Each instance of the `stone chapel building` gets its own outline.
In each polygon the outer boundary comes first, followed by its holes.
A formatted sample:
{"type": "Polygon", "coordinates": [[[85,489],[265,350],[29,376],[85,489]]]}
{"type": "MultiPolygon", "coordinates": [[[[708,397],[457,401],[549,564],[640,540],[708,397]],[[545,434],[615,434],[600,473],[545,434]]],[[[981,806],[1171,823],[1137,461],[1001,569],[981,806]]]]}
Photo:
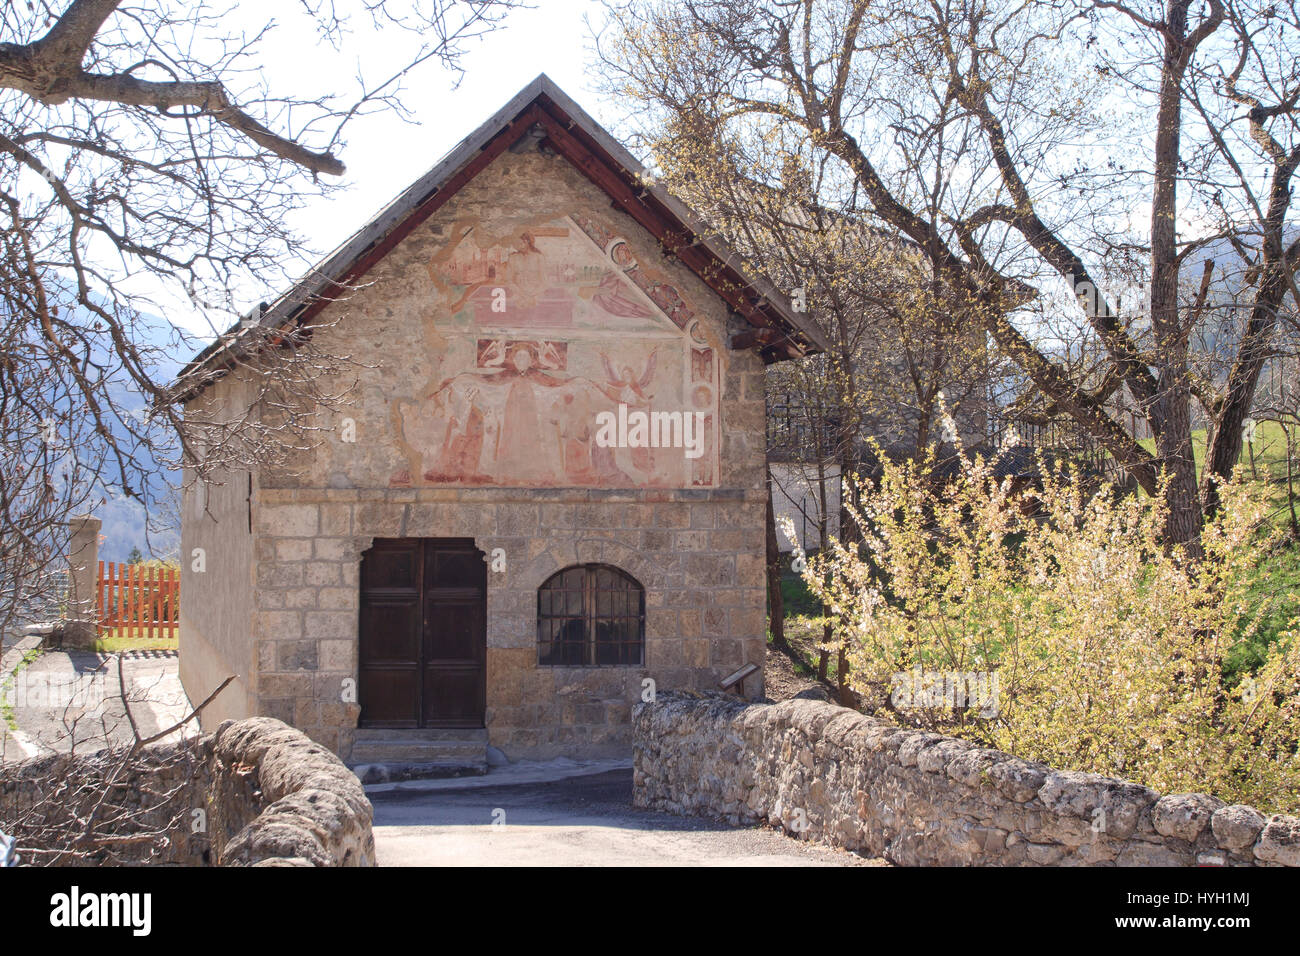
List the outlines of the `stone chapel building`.
{"type": "MultiPolygon", "coordinates": [[[[181,677],[191,701],[202,701],[229,675],[236,679],[201,716],[205,729],[228,717],[267,714],[297,726],[350,762],[483,765],[489,745],[510,759],[617,755],[628,752],[630,710],[646,688],[710,690],[749,663],[759,668],[734,690],[761,696],[765,641],[764,365],[824,349],[826,341],[769,283],[739,274],[734,259],[679,202],[643,179],[641,166],[548,78],[541,75],[259,317],[264,328],[313,327],[331,352],[357,356],[355,400],[346,421],[321,421],[318,444],[287,467],[255,468],[187,489],[182,524],[181,677]]],[[[246,374],[221,362],[236,329],[195,358],[181,373],[185,409],[246,409],[252,403],[246,374]]]]}

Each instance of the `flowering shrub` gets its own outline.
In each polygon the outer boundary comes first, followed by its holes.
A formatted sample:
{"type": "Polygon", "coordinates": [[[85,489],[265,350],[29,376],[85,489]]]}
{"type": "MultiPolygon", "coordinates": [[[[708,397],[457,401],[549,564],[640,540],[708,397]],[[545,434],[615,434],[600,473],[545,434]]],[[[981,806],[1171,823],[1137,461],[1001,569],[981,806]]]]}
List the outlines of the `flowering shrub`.
{"type": "Polygon", "coordinates": [[[1052,766],[1124,777],[1166,792],[1202,791],[1276,811],[1294,812],[1300,802],[1300,628],[1295,621],[1268,647],[1263,663],[1240,679],[1225,674],[1225,657],[1256,637],[1269,600],[1258,596],[1257,560],[1273,543],[1256,488],[1239,481],[1223,485],[1221,514],[1205,529],[1203,559],[1193,562],[1160,544],[1164,499],[1117,495],[1111,487],[1097,488],[1074,472],[1044,468],[1041,488],[1017,494],[976,457],[942,488],[929,478],[933,461],[886,464],[878,487],[855,481],[857,505],[847,509],[862,538],[860,547],[835,544],[807,561],[803,578],[828,609],[835,640],[847,653],[851,684],[871,711],[886,712],[902,723],[939,730],[1052,766]]]}

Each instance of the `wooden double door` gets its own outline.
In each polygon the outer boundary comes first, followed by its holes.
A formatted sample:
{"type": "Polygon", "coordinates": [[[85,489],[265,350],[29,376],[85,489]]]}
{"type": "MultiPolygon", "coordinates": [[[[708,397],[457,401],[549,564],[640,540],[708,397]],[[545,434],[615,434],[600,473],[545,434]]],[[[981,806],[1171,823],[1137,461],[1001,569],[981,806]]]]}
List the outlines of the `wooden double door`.
{"type": "Polygon", "coordinates": [[[362,555],[360,574],[359,673],[360,726],[374,728],[483,728],[486,698],[486,591],[487,569],[483,554],[469,538],[429,538],[425,539],[376,539],[372,548],[362,555]]]}

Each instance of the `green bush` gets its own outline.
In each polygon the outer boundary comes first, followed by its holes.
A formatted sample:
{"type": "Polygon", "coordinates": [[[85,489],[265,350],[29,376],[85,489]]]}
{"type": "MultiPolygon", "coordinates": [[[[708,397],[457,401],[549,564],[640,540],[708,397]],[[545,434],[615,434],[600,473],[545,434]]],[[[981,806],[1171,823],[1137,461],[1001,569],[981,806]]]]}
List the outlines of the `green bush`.
{"type": "Polygon", "coordinates": [[[878,488],[855,484],[861,506],[847,509],[864,538],[862,548],[832,547],[809,560],[804,579],[810,592],[829,608],[836,640],[848,652],[852,684],[874,709],[907,724],[950,733],[1054,766],[1132,779],[1165,792],[1203,791],[1275,811],[1294,811],[1300,799],[1300,627],[1293,604],[1281,604],[1258,559],[1276,546],[1259,486],[1235,481],[1222,487],[1223,509],[1203,533],[1205,556],[1197,562],[1160,543],[1164,499],[1118,495],[1109,487],[1097,489],[1075,472],[1047,472],[1041,490],[1017,497],[976,458],[943,488],[929,481],[929,462],[887,464],[878,488]]]}

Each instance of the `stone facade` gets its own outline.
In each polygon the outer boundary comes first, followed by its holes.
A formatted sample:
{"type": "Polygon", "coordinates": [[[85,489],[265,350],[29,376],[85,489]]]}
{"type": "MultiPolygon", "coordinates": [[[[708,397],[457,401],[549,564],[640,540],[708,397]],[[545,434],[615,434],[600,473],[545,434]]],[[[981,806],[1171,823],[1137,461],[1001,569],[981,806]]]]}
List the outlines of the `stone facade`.
{"type": "Polygon", "coordinates": [[[823,702],[795,699],[776,704],[749,704],[730,698],[666,694],[634,710],[635,759],[634,802],[639,806],[724,819],[734,823],[769,823],[795,835],[878,856],[902,865],[1300,866],[1300,817],[1264,814],[1246,805],[1229,805],[1204,794],[1164,795],[1134,783],[1084,773],[1060,771],[944,735],[906,729],[823,702]]]}
{"type": "Polygon", "coordinates": [[[605,756],[629,752],[631,709],[649,678],[660,688],[707,690],[748,661],[762,664],[765,642],[762,492],[655,492],[432,490],[388,490],[378,495],[337,490],[263,489],[259,494],[256,617],[258,712],[287,721],[346,756],[360,711],[340,694],[356,673],[360,555],[376,537],[472,537],[485,550],[505,548],[506,571],[489,575],[487,671],[489,743],[510,757],[605,756]],[[632,574],[646,589],[645,667],[544,667],[537,664],[536,629],[537,588],[559,568],[591,562],[611,564],[632,574]]]}
{"type": "MultiPolygon", "coordinates": [[[[500,556],[487,578],[487,742],[510,757],[605,756],[631,751],[631,709],[651,679],[659,689],[707,690],[745,663],[763,664],[765,644],[764,535],[764,361],[756,351],[729,349],[728,338],[743,325],[722,297],[567,160],[546,150],[504,151],[368,270],[360,289],[324,309],[314,345],[355,360],[353,402],[310,419],[321,440],[277,467],[235,476],[213,491],[206,509],[184,508],[182,554],[207,542],[207,570],[182,569],[181,678],[196,701],[232,672],[240,678],[217,717],[265,714],[294,725],[348,760],[361,712],[357,697],[361,557],[378,538],[472,538],[478,550],[500,556]],[[546,475],[524,456],[487,473],[448,474],[447,449],[465,437],[434,431],[428,416],[474,395],[472,373],[489,382],[504,374],[493,342],[515,349],[523,332],[484,332],[493,306],[446,290],[445,273],[481,267],[480,254],[496,263],[538,260],[577,290],[570,301],[528,303],[532,361],[551,355],[545,372],[520,371],[541,389],[608,376],[596,384],[633,402],[660,393],[696,403],[708,431],[703,455],[682,464],[626,457],[599,466],[620,480],[602,483],[596,463],[562,462],[564,476],[546,475]],[[645,591],[644,658],[640,666],[563,667],[538,665],[538,588],[560,568],[591,563],[611,564],[635,578],[645,591]],[[575,308],[572,331],[543,327],[559,306],[575,308]],[[590,325],[591,300],[601,301],[611,329],[590,325]],[[588,256],[575,263],[546,260],[550,248],[588,256]],[[451,261],[472,240],[478,243],[466,266],[451,261]],[[611,292],[609,269],[622,284],[611,292]]],[[[238,407],[242,385],[232,373],[192,400],[238,407]]],[[[761,695],[760,678],[750,678],[746,692],[761,695]]],[[[564,446],[590,451],[590,437],[564,446]]]]}

